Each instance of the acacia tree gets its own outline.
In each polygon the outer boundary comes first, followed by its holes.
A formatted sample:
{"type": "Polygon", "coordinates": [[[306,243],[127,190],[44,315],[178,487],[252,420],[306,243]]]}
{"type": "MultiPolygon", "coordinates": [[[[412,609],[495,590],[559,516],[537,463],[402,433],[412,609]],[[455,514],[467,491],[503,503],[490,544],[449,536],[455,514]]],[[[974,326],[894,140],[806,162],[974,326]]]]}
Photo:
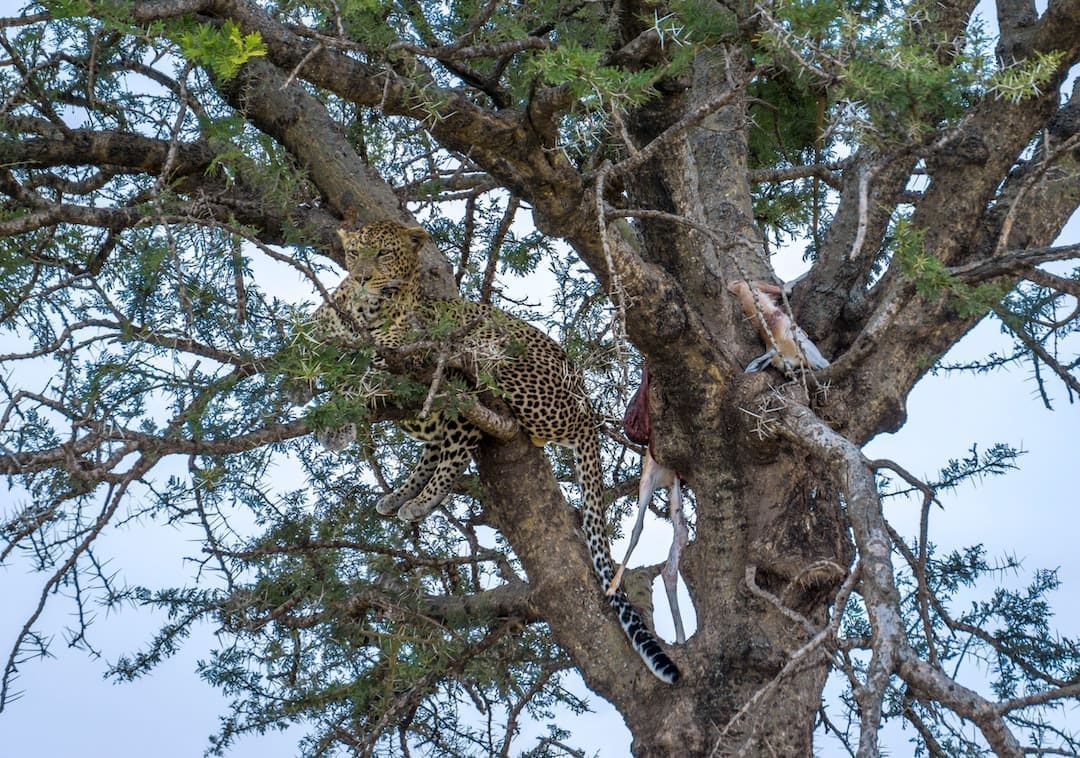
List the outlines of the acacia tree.
{"type": "MultiPolygon", "coordinates": [[[[42,604],[30,611],[4,669],[0,707],[8,706],[17,666],[49,649],[40,611],[62,589],[79,610],[75,639],[84,641],[93,602],[166,607],[172,620],[146,648],[112,666],[117,678],[140,676],[177,648],[193,624],[209,618],[229,640],[201,671],[234,705],[211,748],[223,752],[237,734],[301,720],[307,752],[506,754],[520,722],[581,704],[563,685],[571,669],[624,715],[638,755],[810,754],[815,728],[838,730],[860,756],[876,755],[879,729],[891,717],[913,724],[921,752],[1023,754],[1026,745],[1075,752],[1078,738],[1045,719],[1044,708],[1080,694],[1076,644],[1050,635],[1044,596],[1055,578],[1041,573],[1027,594],[1005,593],[962,613],[949,601],[990,567],[980,550],[936,556],[925,527],[936,488],[1009,465],[1016,452],[1003,447],[951,467],[939,482],[918,482],[894,462],[867,460],[860,447],[904,422],[906,396],[946,351],[983,318],[997,318],[1017,348],[974,369],[1028,360],[1039,378],[1078,391],[1077,362],[1059,352],[1077,323],[1078,278],[1038,267],[1077,257],[1077,248],[1052,245],[1080,200],[1080,95],[1063,89],[1080,54],[1080,1],[997,2],[996,34],[973,16],[974,2],[463,2],[165,0],[100,2],[56,0],[2,21],[2,142],[3,467],[19,503],[4,515],[2,562],[23,551],[42,571],[42,604]],[[336,284],[329,262],[343,263],[333,235],[342,217],[420,221],[434,236],[425,253],[425,287],[442,298],[459,292],[544,323],[588,374],[596,405],[617,419],[635,385],[638,355],[650,366],[653,451],[692,491],[694,536],[680,567],[697,615],[697,632],[670,651],[684,678],[670,688],[649,676],[606,607],[578,532],[569,460],[547,456],[522,437],[487,441],[450,502],[418,526],[377,517],[372,506],[416,454],[386,423],[430,399],[414,379],[381,403],[342,400],[368,359],[362,348],[305,343],[304,317],[336,284]],[[740,280],[775,282],[769,254],[790,244],[803,248],[808,270],[777,303],[832,361],[817,372],[743,371],[765,347],[727,286],[740,280]],[[131,523],[191,523],[203,533],[198,581],[179,588],[127,587],[105,568],[99,536],[131,523]],[[882,517],[882,473],[925,496],[921,534],[903,538],[882,517]],[[556,273],[553,297],[514,301],[499,284],[543,267],[556,273]],[[850,731],[818,718],[829,672],[847,681],[850,731]],[[322,450],[311,431],[360,421],[361,441],[341,455],[322,450]],[[960,680],[969,660],[989,662],[982,687],[960,680]],[[295,386],[314,386],[316,402],[297,408],[295,386]]],[[[614,422],[605,441],[614,516],[627,512],[638,466],[614,422]]],[[[530,755],[560,755],[569,736],[553,725],[530,755]]],[[[656,566],[628,571],[626,586],[646,589],[656,566]]]]}

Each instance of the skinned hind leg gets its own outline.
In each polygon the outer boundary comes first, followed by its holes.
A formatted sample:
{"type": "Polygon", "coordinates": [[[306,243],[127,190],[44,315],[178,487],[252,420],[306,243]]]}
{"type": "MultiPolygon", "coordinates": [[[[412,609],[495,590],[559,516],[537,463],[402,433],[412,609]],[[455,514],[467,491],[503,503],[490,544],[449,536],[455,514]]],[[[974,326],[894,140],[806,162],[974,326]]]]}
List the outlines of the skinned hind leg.
{"type": "Polygon", "coordinates": [[[688,541],[688,528],[682,502],[681,483],[675,475],[669,489],[669,511],[673,527],[673,539],[667,560],[661,574],[673,619],[676,635],[676,643],[682,644],[687,641],[679,607],[677,585],[681,553],[688,541]]]}
{"type": "Polygon", "coordinates": [[[651,448],[647,447],[643,458],[639,486],[638,512],[626,552],[611,581],[606,589],[606,594],[610,596],[617,590],[629,559],[637,544],[642,532],[644,519],[655,490],[666,487],[674,493],[673,487],[678,487],[678,478],[674,471],[657,462],[651,453],[651,448]]]}

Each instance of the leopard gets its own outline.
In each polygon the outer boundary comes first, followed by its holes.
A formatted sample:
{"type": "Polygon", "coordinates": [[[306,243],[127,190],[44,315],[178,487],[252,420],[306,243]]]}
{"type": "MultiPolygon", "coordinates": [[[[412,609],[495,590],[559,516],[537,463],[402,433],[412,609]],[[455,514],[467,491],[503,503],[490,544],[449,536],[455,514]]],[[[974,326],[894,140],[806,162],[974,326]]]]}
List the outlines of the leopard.
{"type": "MultiPolygon", "coordinates": [[[[600,436],[603,419],[590,402],[583,377],[558,342],[538,328],[489,304],[459,299],[425,298],[420,285],[420,251],[430,239],[425,229],[388,219],[364,224],[347,220],[336,231],[345,255],[347,277],[313,316],[321,339],[350,345],[366,337],[377,351],[396,351],[417,341],[425,321],[460,325],[455,347],[457,359],[479,363],[494,385],[494,395],[507,406],[519,426],[539,448],[550,442],[574,450],[578,483],[582,491],[581,526],[594,571],[602,589],[610,585],[615,573],[606,529],[600,436]]],[[[419,461],[404,482],[376,502],[376,511],[386,517],[394,514],[406,523],[421,520],[439,506],[467,467],[483,437],[483,432],[461,415],[435,409],[422,418],[399,422],[404,432],[423,443],[419,461]]],[[[678,681],[681,674],[621,588],[607,597],[629,642],[655,677],[671,685],[678,681]]],[[[355,435],[355,430],[346,430],[332,445],[355,435]]]]}

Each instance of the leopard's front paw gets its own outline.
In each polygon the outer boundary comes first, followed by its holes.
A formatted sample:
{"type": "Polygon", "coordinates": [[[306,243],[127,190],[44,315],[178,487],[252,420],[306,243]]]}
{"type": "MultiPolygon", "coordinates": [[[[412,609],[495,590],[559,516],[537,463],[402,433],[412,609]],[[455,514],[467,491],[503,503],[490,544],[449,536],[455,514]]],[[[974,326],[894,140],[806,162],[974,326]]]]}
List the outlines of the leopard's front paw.
{"type": "Polygon", "coordinates": [[[405,502],[397,511],[398,518],[407,522],[415,522],[421,520],[430,514],[437,506],[439,501],[434,502],[420,501],[417,499],[412,499],[405,502]]]}
{"type": "Polygon", "coordinates": [[[397,492],[391,492],[379,499],[376,504],[376,512],[383,516],[390,516],[399,511],[404,498],[397,492]]]}
{"type": "Polygon", "coordinates": [[[304,406],[318,394],[316,383],[298,379],[287,378],[281,381],[280,391],[282,395],[291,405],[298,406],[304,406]]]}

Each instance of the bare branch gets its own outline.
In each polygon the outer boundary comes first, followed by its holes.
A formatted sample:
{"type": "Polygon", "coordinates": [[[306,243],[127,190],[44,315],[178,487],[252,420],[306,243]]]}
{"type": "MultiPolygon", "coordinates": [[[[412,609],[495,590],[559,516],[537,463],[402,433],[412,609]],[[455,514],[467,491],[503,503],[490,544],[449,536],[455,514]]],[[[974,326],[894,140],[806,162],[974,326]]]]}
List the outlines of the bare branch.
{"type": "Polygon", "coordinates": [[[818,178],[834,189],[841,189],[842,183],[836,172],[843,168],[842,164],[816,164],[786,168],[752,170],[749,174],[749,181],[756,183],[779,183],[807,178],[818,178]]]}
{"type": "Polygon", "coordinates": [[[1058,699],[1080,696],[1080,682],[1074,682],[1070,684],[1062,684],[1051,689],[1000,702],[995,707],[999,714],[1005,714],[1020,709],[1049,702],[1058,699]]]}
{"type": "Polygon", "coordinates": [[[759,586],[756,581],[757,566],[751,564],[746,566],[745,577],[745,582],[752,594],[765,600],[775,607],[778,611],[790,620],[799,625],[809,634],[814,634],[818,631],[811,622],[803,615],[785,605],[779,597],[759,586]]]}
{"type": "Polygon", "coordinates": [[[638,169],[654,157],[662,149],[688,130],[701,122],[711,114],[732,103],[741,92],[744,83],[733,88],[727,89],[693,108],[685,114],[675,123],[640,149],[637,153],[610,167],[608,173],[612,176],[620,176],[638,169]]]}
{"type": "Polygon", "coordinates": [[[899,605],[899,599],[889,554],[893,541],[882,514],[868,463],[856,446],[831,430],[807,409],[795,407],[788,410],[785,426],[793,440],[835,467],[844,477],[848,509],[863,568],[861,585],[873,632],[873,651],[866,682],[855,689],[861,711],[860,757],[877,755],[877,730],[880,723],[882,702],[891,674],[896,673],[911,685],[975,723],[997,754],[1005,756],[1022,756],[1021,747],[993,704],[961,685],[919,657],[907,642],[899,605]]]}
{"type": "MultiPolygon", "coordinates": [[[[1069,294],[1080,302],[1080,280],[1060,276],[1035,268],[1030,268],[1022,273],[1023,278],[1039,286],[1062,293],[1069,294]]],[[[1042,325],[1052,329],[1060,328],[1076,317],[1078,311],[1074,309],[1071,315],[1061,320],[1051,323],[1037,322],[1042,325]]]]}
{"type": "Polygon", "coordinates": [[[52,19],[52,14],[48,12],[41,12],[43,13],[29,14],[24,16],[14,17],[6,17],[0,18],[0,28],[7,28],[24,26],[52,19]]]}
{"type": "Polygon", "coordinates": [[[503,744],[499,754],[501,758],[509,758],[511,741],[517,730],[517,723],[522,711],[531,701],[547,684],[554,675],[567,669],[567,665],[552,665],[544,668],[526,691],[520,697],[515,705],[508,713],[503,744]]]}
{"type": "Polygon", "coordinates": [[[858,192],[858,222],[855,236],[848,254],[849,259],[854,259],[860,256],[866,238],[869,221],[868,217],[869,209],[869,188],[871,182],[883,165],[879,163],[871,166],[862,166],[859,171],[858,192]]]}
{"type": "Polygon", "coordinates": [[[951,709],[959,715],[974,722],[997,756],[1012,758],[1023,755],[1023,750],[994,704],[957,682],[923,660],[909,647],[905,646],[898,650],[897,672],[909,685],[951,709]]]}
{"type": "Polygon", "coordinates": [[[1064,260],[1080,257],[1080,244],[1043,247],[1012,251],[1001,257],[961,265],[949,268],[949,273],[967,282],[978,282],[1009,274],[1022,274],[1031,267],[1051,261],[1064,260]]]}
{"type": "Polygon", "coordinates": [[[1044,150],[1029,164],[1034,163],[1033,169],[1012,195],[1008,210],[1002,222],[993,254],[994,259],[1001,257],[1008,248],[1010,237],[1020,211],[1025,207],[1023,201],[1027,193],[1037,186],[1058,159],[1071,155],[1072,150],[1080,143],[1080,132],[1068,138],[1059,145],[1055,145],[1050,149],[1044,144],[1044,150]]]}
{"type": "Polygon", "coordinates": [[[122,442],[128,446],[128,452],[138,450],[145,456],[157,458],[173,454],[218,456],[234,454],[302,436],[312,431],[304,419],[273,425],[225,439],[213,440],[200,440],[160,437],[129,429],[117,429],[109,426],[90,424],[92,433],[73,442],[58,447],[22,453],[5,453],[0,456],[0,474],[12,475],[45,470],[61,464],[72,455],[84,455],[105,442],[122,442]]]}
{"type": "Polygon", "coordinates": [[[897,473],[913,487],[919,490],[924,495],[920,511],[920,528],[917,559],[912,565],[917,581],[920,614],[930,662],[934,666],[938,665],[937,649],[934,638],[930,610],[932,592],[929,587],[926,572],[928,557],[928,532],[929,512],[931,504],[941,504],[932,488],[893,461],[878,459],[868,463],[874,469],[887,468],[897,473]]]}

